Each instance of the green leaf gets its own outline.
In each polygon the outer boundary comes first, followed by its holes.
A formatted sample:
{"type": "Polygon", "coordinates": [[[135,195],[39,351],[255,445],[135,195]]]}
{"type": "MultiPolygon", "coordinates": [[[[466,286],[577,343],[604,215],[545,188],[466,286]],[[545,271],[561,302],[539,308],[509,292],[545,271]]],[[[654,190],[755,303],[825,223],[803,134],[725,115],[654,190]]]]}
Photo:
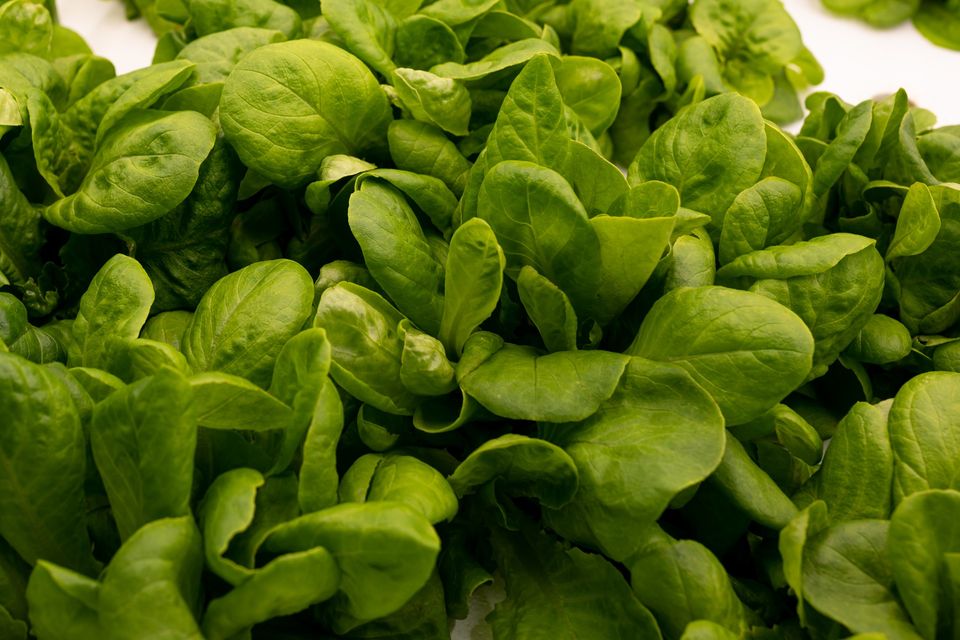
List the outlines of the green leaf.
{"type": "Polygon", "coordinates": [[[711,480],[732,502],[760,524],[778,530],[787,525],[797,513],[797,509],[790,500],[766,473],[751,458],[741,443],[728,433],[723,457],[711,480]]]}
{"type": "Polygon", "coordinates": [[[187,44],[177,54],[176,59],[186,60],[195,64],[196,82],[203,84],[225,81],[236,64],[247,54],[260,47],[285,40],[284,35],[275,29],[247,27],[237,27],[200,37],[187,44]]]}
{"type": "Polygon", "coordinates": [[[488,620],[495,638],[521,637],[534,639],[593,637],[637,637],[660,639],[660,634],[653,616],[637,599],[615,567],[600,556],[586,553],[578,549],[567,550],[541,533],[507,534],[501,530],[494,530],[493,535],[494,554],[506,580],[506,598],[497,603],[488,620]]]}
{"type": "Polygon", "coordinates": [[[188,111],[170,113],[134,110],[118,120],[98,145],[89,170],[76,193],[55,202],[44,210],[44,216],[48,222],[76,233],[88,234],[117,232],[148,223],[167,213],[186,199],[197,182],[201,165],[213,148],[216,132],[212,123],[201,115],[188,111]]]}
{"type": "Polygon", "coordinates": [[[415,394],[423,396],[443,396],[457,388],[454,366],[447,359],[443,345],[440,341],[410,325],[408,321],[401,322],[400,330],[404,343],[401,358],[400,378],[405,387],[415,394]]]}
{"type": "Polygon", "coordinates": [[[219,139],[210,154],[201,166],[198,180],[190,196],[173,211],[149,224],[127,232],[135,245],[135,255],[150,276],[156,290],[153,312],[184,308],[195,308],[204,292],[220,278],[228,274],[224,258],[230,238],[230,224],[236,214],[235,207],[243,166],[225,140],[219,139]]]}
{"type": "Polygon", "coordinates": [[[391,123],[388,129],[389,148],[391,157],[398,168],[440,179],[458,196],[462,194],[471,165],[463,156],[454,144],[437,128],[427,124],[411,120],[396,120],[391,123]]]}
{"type": "Polygon", "coordinates": [[[689,623],[684,630],[681,640],[733,640],[738,637],[735,633],[716,623],[706,620],[700,620],[689,623]]]}
{"type": "Polygon", "coordinates": [[[453,519],[458,509],[458,500],[450,483],[434,468],[412,456],[393,454],[367,454],[356,461],[345,474],[340,489],[341,502],[399,502],[407,505],[434,524],[453,519]]]}
{"type": "Polygon", "coordinates": [[[402,195],[390,186],[374,181],[365,181],[359,190],[350,196],[349,215],[350,228],[362,248],[367,267],[385,292],[412,321],[429,333],[436,333],[440,326],[443,304],[443,266],[433,253],[416,216],[402,195]]]}
{"type": "Polygon", "coordinates": [[[659,300],[648,314],[627,353],[679,365],[715,399],[729,426],[745,423],[762,415],[802,383],[810,370],[813,352],[813,338],[801,319],[782,305],[755,294],[717,287],[675,289],[659,300]]]}
{"type": "Polygon", "coordinates": [[[322,7],[323,15],[332,27],[342,38],[346,48],[382,75],[389,78],[396,67],[392,60],[394,53],[396,23],[392,14],[377,2],[366,0],[323,0],[322,7]]]}
{"type": "Polygon", "coordinates": [[[39,250],[44,240],[40,230],[40,212],[32,207],[17,185],[6,160],[0,155],[0,207],[6,214],[0,218],[0,280],[5,279],[17,285],[23,285],[40,270],[39,250]]]}
{"type": "Polygon", "coordinates": [[[960,374],[948,372],[922,373],[908,381],[897,393],[890,410],[889,429],[894,461],[893,486],[894,504],[911,494],[930,489],[957,489],[960,476],[957,470],[960,420],[960,374]]]}
{"type": "Polygon", "coordinates": [[[746,626],[746,611],[733,589],[726,571],[717,559],[707,548],[692,540],[655,542],[632,559],[630,566],[633,588],[638,597],[655,615],[667,637],[679,637],[690,622],[708,620],[718,624],[739,636],[746,626]]]}
{"type": "Polygon", "coordinates": [[[713,244],[710,237],[705,228],[697,228],[689,234],[679,236],[674,243],[666,263],[667,271],[664,283],[664,291],[670,291],[681,288],[713,286],[716,279],[716,265],[717,261],[713,244]]]}
{"type": "Polygon", "coordinates": [[[124,340],[136,338],[143,327],[154,299],[153,284],[137,260],[118,254],[112,258],[98,271],[81,299],[78,314],[72,326],[73,335],[81,352],[81,361],[76,363],[83,366],[110,369],[124,340]]]}
{"type": "Polygon", "coordinates": [[[0,433],[0,534],[29,564],[44,559],[89,575],[97,571],[85,525],[83,486],[85,474],[85,445],[80,420],[67,387],[45,369],[13,354],[0,353],[0,412],[4,417],[4,427],[0,433]]]}
{"type": "Polygon", "coordinates": [[[400,375],[403,345],[398,328],[403,316],[378,294],[348,282],[344,282],[327,289],[321,297],[313,325],[326,329],[332,349],[331,375],[336,382],[356,398],[381,410],[400,415],[412,415],[419,400],[403,385],[400,375]]]}
{"type": "MultiPolygon", "coordinates": [[[[457,205],[457,199],[441,180],[429,175],[424,175],[396,169],[373,169],[358,176],[357,185],[361,187],[371,180],[377,179],[385,181],[403,193],[418,209],[424,213],[436,229],[446,233],[451,225],[451,221],[457,205]]],[[[427,227],[428,238],[432,243],[437,240],[435,235],[430,234],[431,228],[427,227]]]]}
{"type": "Polygon", "coordinates": [[[800,623],[806,625],[808,621],[805,596],[803,570],[807,541],[826,529],[829,525],[826,504],[821,501],[814,501],[806,508],[798,513],[780,532],[778,543],[778,549],[782,558],[784,579],[797,596],[797,611],[800,623]]]}
{"type": "Polygon", "coordinates": [[[720,239],[720,260],[723,265],[743,255],[783,243],[800,230],[803,222],[802,209],[803,195],[797,185],[776,177],[767,177],[739,194],[725,214],[720,239]]]}
{"type": "Polygon", "coordinates": [[[30,607],[30,620],[32,633],[40,640],[82,640],[103,635],[104,631],[98,617],[100,584],[91,578],[45,561],[39,561],[31,574],[27,592],[27,596],[30,607]]]}
{"type": "Polygon", "coordinates": [[[144,526],[128,539],[114,556],[103,578],[98,605],[101,623],[108,638],[120,640],[133,640],[144,635],[171,634],[175,637],[192,640],[200,640],[202,637],[193,613],[198,596],[203,559],[201,538],[191,516],[158,520],[144,526]]]}
{"type": "Polygon", "coordinates": [[[451,237],[445,270],[443,312],[438,336],[451,356],[461,354],[466,341],[476,328],[492,314],[500,298],[505,258],[494,233],[487,222],[481,219],[472,219],[460,226],[451,237]]]}
{"type": "Polygon", "coordinates": [[[299,15],[291,8],[282,3],[271,0],[239,0],[227,3],[217,0],[189,0],[189,9],[192,25],[200,36],[224,31],[238,27],[255,27],[279,31],[289,38],[299,36],[301,23],[299,15]]]}
{"type": "Polygon", "coordinates": [[[814,167],[813,189],[816,196],[821,197],[825,195],[837,181],[848,166],[863,143],[871,127],[872,115],[872,101],[864,101],[848,112],[838,126],[836,136],[829,144],[820,156],[814,167]]]}
{"type": "Polygon", "coordinates": [[[516,278],[523,266],[531,266],[567,293],[576,308],[584,308],[596,294],[601,272],[600,243],[583,207],[570,186],[557,172],[527,162],[505,161],[494,166],[486,175],[479,196],[479,209],[495,233],[505,255],[507,275],[516,278]]]}
{"type": "Polygon", "coordinates": [[[255,50],[243,58],[227,79],[223,91],[220,116],[225,135],[246,165],[277,184],[288,187],[301,185],[314,175],[325,157],[336,153],[358,155],[383,144],[389,119],[389,104],[372,73],[358,60],[334,45],[312,40],[297,40],[291,42],[270,44],[255,50]],[[262,131],[271,131],[271,136],[264,136],[262,131]],[[315,69],[324,70],[317,77],[315,69]]]}
{"type": "Polygon", "coordinates": [[[577,490],[578,476],[574,462],[562,449],[546,441],[515,434],[509,434],[489,440],[473,451],[456,469],[449,479],[452,487],[461,497],[492,481],[497,482],[497,488],[509,494],[537,498],[544,507],[559,508],[572,499],[577,490]]]}
{"type": "Polygon", "coordinates": [[[197,424],[192,405],[193,397],[190,386],[180,374],[166,369],[153,377],[142,380],[118,391],[96,406],[90,428],[91,447],[96,464],[104,483],[121,539],[126,540],[145,524],[163,518],[170,518],[189,515],[197,434],[197,424]]]}
{"type": "Polygon", "coordinates": [[[492,167],[503,160],[514,160],[531,162],[550,167],[562,166],[569,141],[563,103],[548,56],[539,54],[529,61],[511,85],[487,142],[486,159],[487,167],[492,167]]]}
{"type": "Polygon", "coordinates": [[[348,614],[358,620],[369,620],[387,615],[397,610],[427,582],[439,551],[440,541],[428,521],[408,506],[392,502],[369,502],[361,504],[342,504],[297,518],[274,528],[265,541],[265,549],[274,552],[299,552],[322,546],[330,551],[342,571],[340,591],[336,599],[342,602],[348,614]]]}
{"type": "Polygon", "coordinates": [[[957,294],[960,289],[960,272],[956,268],[954,248],[960,237],[960,190],[948,184],[930,188],[940,219],[940,230],[934,241],[920,255],[899,257],[890,265],[899,289],[897,296],[900,308],[900,320],[914,333],[939,333],[944,331],[960,318],[960,307],[957,294]]]}
{"type": "Polygon", "coordinates": [[[899,504],[890,521],[889,540],[890,562],[897,589],[912,620],[923,638],[932,640],[942,635],[952,633],[956,623],[953,611],[955,596],[951,593],[953,576],[947,555],[960,552],[960,531],[956,526],[960,512],[960,493],[950,490],[921,492],[907,497],[899,504]]]}
{"type": "Polygon", "coordinates": [[[889,316],[881,314],[874,314],[862,328],[858,334],[846,349],[844,353],[864,363],[875,364],[889,364],[894,363],[908,356],[912,347],[912,340],[909,330],[902,324],[889,316]]]}
{"type": "Polygon", "coordinates": [[[461,83],[455,80],[441,77],[427,71],[405,68],[397,68],[393,75],[395,89],[404,105],[416,119],[437,126],[453,135],[464,136],[468,135],[472,104],[469,93],[461,83]]]}
{"type": "Polygon", "coordinates": [[[891,260],[898,257],[918,255],[927,250],[936,239],[940,231],[941,223],[938,210],[928,187],[921,183],[915,183],[910,188],[901,208],[897,221],[895,233],[886,252],[886,260],[891,260]]]}
{"type": "Polygon", "coordinates": [[[570,5],[576,20],[573,36],[572,50],[574,54],[602,57],[614,52],[627,30],[636,24],[643,15],[643,4],[633,0],[622,2],[610,2],[606,0],[574,0],[570,5]]]}
{"type": "Polygon", "coordinates": [[[584,125],[595,135],[600,135],[613,124],[620,106],[621,92],[621,83],[614,70],[609,64],[595,58],[576,56],[566,56],[555,72],[556,82],[565,105],[574,111],[584,125]]]}
{"type": "Polygon", "coordinates": [[[650,218],[618,217],[599,215],[590,219],[590,224],[596,234],[600,244],[601,279],[602,285],[597,290],[592,304],[593,316],[603,325],[618,316],[637,295],[649,279],[668,246],[676,221],[672,217],[650,218]]]}
{"type": "Polygon", "coordinates": [[[641,536],[624,536],[623,531],[641,529],[654,523],[677,495],[703,481],[720,464],[724,446],[723,416],[710,397],[682,368],[632,357],[615,392],[595,413],[580,424],[556,425],[545,429],[544,436],[567,452],[576,464],[580,479],[580,487],[573,501],[561,510],[545,513],[550,526],[572,540],[601,547],[613,560],[625,561],[639,546],[641,536]],[[612,486],[628,486],[633,488],[627,493],[608,490],[612,486]]]}
{"type": "Polygon", "coordinates": [[[399,67],[426,70],[446,62],[463,63],[466,58],[463,45],[452,28],[439,20],[420,14],[415,14],[403,19],[397,26],[396,39],[396,48],[394,60],[399,67]]]}
{"type": "Polygon", "coordinates": [[[258,386],[243,378],[218,372],[207,372],[192,376],[189,381],[194,397],[194,409],[199,426],[215,429],[230,429],[256,431],[288,428],[294,417],[291,408],[258,386]]]}
{"type": "Polygon", "coordinates": [[[754,102],[735,94],[723,94],[688,107],[655,132],[643,146],[629,169],[630,184],[634,186],[646,180],[659,180],[677,187],[684,207],[709,214],[718,229],[722,228],[724,215],[740,192],[756,183],[763,167],[766,150],[763,118],[754,102]]]}
{"type": "Polygon", "coordinates": [[[293,461],[304,439],[314,428],[323,434],[323,448],[335,446],[342,426],[342,407],[339,396],[334,400],[328,387],[332,386],[328,377],[332,361],[332,348],[323,329],[310,328],[302,331],[288,341],[279,354],[269,392],[293,408],[294,416],[284,431],[272,472],[276,474],[287,469],[293,461]],[[333,442],[325,442],[328,437],[333,442]]]}
{"type": "Polygon", "coordinates": [[[43,5],[26,0],[13,0],[0,7],[0,54],[15,53],[25,53],[45,57],[49,55],[53,36],[53,20],[49,12],[43,5]]]}
{"type": "Polygon", "coordinates": [[[577,347],[577,338],[578,324],[576,314],[566,294],[549,280],[541,275],[532,267],[528,265],[522,268],[517,279],[518,294],[529,317],[539,331],[545,347],[549,351],[575,351],[577,347]]]}
{"type": "Polygon", "coordinates": [[[320,510],[337,504],[337,491],[339,479],[337,474],[336,457],[337,447],[344,424],[344,411],[336,386],[324,377],[316,393],[310,396],[311,403],[305,405],[309,417],[306,434],[302,449],[302,460],[300,469],[298,491],[298,502],[302,511],[306,513],[320,510]]]}
{"type": "Polygon", "coordinates": [[[875,631],[885,633],[889,637],[915,640],[919,638],[895,595],[890,563],[887,554],[889,523],[881,520],[858,520],[834,526],[808,540],[803,557],[803,574],[804,596],[813,608],[856,633],[875,631]]]}
{"type": "Polygon", "coordinates": [[[140,334],[141,338],[162,342],[170,345],[179,350],[184,333],[193,313],[188,311],[168,311],[153,316],[147,320],[140,334]]]}
{"type": "Polygon", "coordinates": [[[836,233],[791,245],[774,247],[742,256],[721,268],[717,274],[719,280],[740,288],[745,288],[783,304],[802,318],[809,328],[815,340],[814,364],[809,378],[821,376],[871,318],[881,300],[884,278],[883,259],[874,247],[876,242],[866,237],[842,233],[836,233]]]}
{"type": "Polygon", "coordinates": [[[258,570],[245,582],[237,586],[225,595],[211,600],[204,615],[202,625],[206,640],[225,640],[235,637],[256,624],[278,617],[292,615],[333,596],[339,587],[340,571],[331,553],[321,546],[304,551],[282,555],[258,570]]]}
{"type": "Polygon", "coordinates": [[[798,28],[781,4],[762,0],[753,0],[734,2],[727,0],[695,0],[691,10],[690,19],[697,32],[709,42],[726,62],[737,61],[766,73],[777,71],[797,58],[803,47],[798,28]]]}
{"type": "Polygon", "coordinates": [[[498,4],[497,0],[438,0],[423,9],[421,13],[444,22],[451,26],[457,26],[481,16],[489,11],[498,4]]]}
{"type": "Polygon", "coordinates": [[[212,482],[199,506],[198,514],[201,527],[206,565],[210,570],[232,585],[240,585],[252,575],[253,570],[227,556],[232,541],[251,526],[255,515],[257,492],[266,482],[260,473],[251,469],[240,468],[228,471],[220,475],[212,482]]]}
{"type": "Polygon", "coordinates": [[[182,350],[192,368],[199,372],[215,370],[244,377],[263,388],[270,382],[276,359],[285,342],[299,332],[311,313],[314,292],[312,281],[304,268],[290,260],[273,260],[256,263],[220,279],[205,293],[184,333],[182,350]]]}
{"type": "Polygon", "coordinates": [[[505,418],[551,422],[564,422],[584,419],[595,412],[602,402],[611,396],[629,359],[623,355],[604,351],[578,351],[540,355],[534,348],[505,344],[469,368],[464,364],[476,356],[470,352],[481,353],[484,334],[475,334],[467,344],[457,372],[459,384],[464,390],[490,411],[505,418]]]}

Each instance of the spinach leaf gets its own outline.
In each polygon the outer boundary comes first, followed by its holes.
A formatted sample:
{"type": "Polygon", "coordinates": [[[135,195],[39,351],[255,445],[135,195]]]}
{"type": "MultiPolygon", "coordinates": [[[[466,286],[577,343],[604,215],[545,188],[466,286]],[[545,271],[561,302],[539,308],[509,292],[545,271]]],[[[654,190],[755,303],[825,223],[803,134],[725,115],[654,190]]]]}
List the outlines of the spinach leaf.
{"type": "Polygon", "coordinates": [[[77,410],[66,386],[44,368],[13,354],[0,353],[0,398],[5,416],[5,427],[0,435],[0,453],[3,463],[0,480],[0,533],[25,561],[33,564],[42,558],[88,575],[95,574],[96,567],[85,525],[83,484],[86,462],[83,431],[77,410]]]}
{"type": "Polygon", "coordinates": [[[945,372],[930,372],[915,377],[905,384],[897,394],[890,409],[889,428],[894,461],[893,492],[895,503],[916,492],[931,489],[954,489],[956,475],[954,468],[956,458],[952,453],[956,442],[957,414],[952,408],[957,398],[957,390],[960,379],[957,374],[945,372]]]}
{"type": "Polygon", "coordinates": [[[721,228],[725,214],[739,193],[757,182],[764,164],[766,149],[763,120],[758,108],[748,99],[732,94],[726,94],[692,105],[655,132],[639,151],[629,170],[631,185],[650,180],[660,180],[678,188],[683,206],[710,215],[715,226],[721,228]]]}
{"type": "Polygon", "coordinates": [[[225,135],[246,165],[275,183],[291,187],[302,184],[319,169],[321,161],[327,156],[339,153],[358,155],[384,145],[389,115],[388,103],[372,74],[358,59],[331,44],[308,40],[298,40],[290,42],[275,43],[256,49],[240,61],[225,82],[221,101],[220,116],[225,135]],[[271,136],[263,136],[262,130],[272,130],[271,136]],[[323,70],[318,77],[314,68],[323,70]]]}
{"type": "Polygon", "coordinates": [[[106,490],[121,538],[126,540],[145,524],[156,520],[188,515],[190,510],[197,422],[193,409],[191,388],[183,377],[172,371],[166,370],[113,393],[96,406],[90,427],[91,449],[106,490]]]}
{"type": "Polygon", "coordinates": [[[627,353],[678,365],[688,372],[717,402],[729,426],[746,423],[764,413],[799,385],[808,375],[814,350],[814,341],[799,317],[782,305],[755,294],[716,287],[678,288],[660,299],[646,317],[627,353]]]}
{"type": "Polygon", "coordinates": [[[886,520],[856,520],[831,527],[809,540],[803,556],[803,570],[804,596],[813,608],[839,621],[853,632],[865,632],[878,631],[894,637],[914,639],[918,637],[895,593],[890,561],[886,555],[890,525],[886,520]]]}
{"type": "Polygon", "coordinates": [[[258,263],[220,279],[205,293],[184,332],[182,350],[189,364],[197,371],[215,370],[240,375],[261,386],[266,386],[272,374],[276,358],[285,342],[299,331],[309,317],[314,289],[308,275],[302,267],[290,261],[278,260],[258,263]]]}

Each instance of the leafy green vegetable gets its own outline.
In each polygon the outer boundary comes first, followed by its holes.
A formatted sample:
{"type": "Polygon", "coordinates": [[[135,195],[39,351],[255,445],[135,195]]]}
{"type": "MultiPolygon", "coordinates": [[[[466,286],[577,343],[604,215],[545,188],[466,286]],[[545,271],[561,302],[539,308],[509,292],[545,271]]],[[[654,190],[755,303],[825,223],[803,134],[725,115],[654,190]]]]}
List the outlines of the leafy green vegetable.
{"type": "Polygon", "coordinates": [[[934,44],[949,49],[960,50],[960,10],[953,1],[941,2],[933,0],[907,0],[895,2],[872,0],[824,0],[824,6],[838,14],[854,16],[873,26],[883,28],[891,27],[911,19],[914,25],[920,33],[934,44]]]}
{"type": "Polygon", "coordinates": [[[808,375],[814,347],[813,339],[801,320],[788,309],[759,295],[718,287],[678,288],[659,300],[646,317],[628,353],[681,366],[713,397],[723,413],[729,427],[758,418],[798,386],[808,375]]]}
{"type": "MultiPolygon", "coordinates": [[[[369,638],[448,640],[481,625],[497,640],[553,638],[655,640],[956,639],[960,617],[959,475],[960,381],[960,134],[910,103],[904,92],[852,106],[827,93],[807,96],[808,116],[795,136],[776,125],[802,117],[799,95],[824,75],[778,0],[125,0],[160,35],[153,65],[121,76],[59,21],[52,0],[0,0],[0,638],[59,640],[170,638],[369,638]]],[[[877,23],[911,16],[937,42],[955,42],[957,8],[950,2],[829,1],[877,23]]]]}

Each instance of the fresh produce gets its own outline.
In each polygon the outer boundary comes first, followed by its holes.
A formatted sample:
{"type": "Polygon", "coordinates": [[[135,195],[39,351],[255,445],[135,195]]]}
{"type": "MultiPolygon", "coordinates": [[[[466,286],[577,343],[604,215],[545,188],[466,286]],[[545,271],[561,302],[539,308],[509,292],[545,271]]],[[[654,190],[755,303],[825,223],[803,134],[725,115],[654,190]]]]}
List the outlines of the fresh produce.
{"type": "Polygon", "coordinates": [[[136,3],[162,34],[154,66],[121,76],[57,21],[51,4],[11,0],[0,10],[0,638],[51,640],[182,638],[450,638],[450,621],[465,618],[479,588],[501,590],[487,621],[495,638],[677,639],[878,637],[941,640],[956,635],[960,498],[960,133],[898,95],[853,106],[822,92],[807,97],[810,114],[796,137],[770,122],[796,113],[796,90],[820,72],[779,2],[746,0],[653,6],[621,2],[372,1],[166,0],[136,3]]]}
{"type": "Polygon", "coordinates": [[[878,28],[890,28],[910,20],[916,28],[923,36],[936,45],[953,50],[960,50],[960,4],[953,0],[910,0],[891,2],[880,0],[823,0],[825,7],[838,14],[854,17],[878,28]]]}

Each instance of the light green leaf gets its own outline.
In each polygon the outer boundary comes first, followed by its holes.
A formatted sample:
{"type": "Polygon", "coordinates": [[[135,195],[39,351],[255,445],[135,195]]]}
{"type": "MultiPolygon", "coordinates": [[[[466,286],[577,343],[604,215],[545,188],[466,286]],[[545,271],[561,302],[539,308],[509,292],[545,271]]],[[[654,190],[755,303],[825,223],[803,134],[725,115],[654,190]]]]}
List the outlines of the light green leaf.
{"type": "Polygon", "coordinates": [[[78,314],[72,326],[73,334],[81,353],[81,361],[75,364],[109,370],[124,340],[137,338],[145,322],[154,299],[153,286],[147,274],[136,260],[119,254],[110,259],[96,274],[81,299],[78,314]]]}
{"type": "Polygon", "coordinates": [[[90,428],[91,447],[96,464],[104,483],[121,539],[126,540],[146,523],[161,519],[189,515],[197,434],[196,416],[193,411],[191,387],[181,375],[171,370],[166,370],[153,377],[139,381],[113,394],[96,406],[90,428]]]}
{"type": "Polygon", "coordinates": [[[602,402],[611,396],[629,359],[623,355],[604,351],[587,351],[565,352],[542,355],[530,347],[505,344],[479,362],[472,362],[472,349],[483,350],[484,333],[478,333],[468,342],[457,372],[461,387],[490,411],[505,418],[551,422],[564,422],[584,419],[595,412],[602,402]],[[472,366],[466,367],[468,361],[472,366]]]}
{"type": "Polygon", "coordinates": [[[586,544],[599,546],[612,558],[623,562],[636,550],[642,535],[624,536],[624,530],[638,531],[654,523],[677,495],[707,478],[721,461],[724,445],[724,425],[721,413],[709,395],[685,372],[677,366],[633,358],[628,365],[614,395],[600,405],[599,410],[580,424],[556,425],[544,430],[544,436],[564,449],[576,463],[580,479],[580,487],[573,501],[561,510],[545,512],[549,525],[568,538],[586,544]],[[628,494],[609,491],[610,486],[632,486],[628,494]]]}
{"type": "Polygon", "coordinates": [[[894,460],[893,497],[895,504],[913,493],[930,489],[960,489],[960,452],[960,374],[949,372],[930,372],[917,375],[902,386],[894,399],[889,416],[889,428],[894,460]]]}
{"type": "Polygon", "coordinates": [[[547,350],[552,352],[563,351],[575,351],[577,347],[577,339],[578,323],[576,314],[566,294],[549,280],[538,273],[535,268],[526,265],[520,271],[517,281],[518,293],[525,310],[539,332],[547,350]]]}
{"type": "Polygon", "coordinates": [[[187,111],[168,113],[135,109],[118,121],[99,143],[88,172],[76,193],[55,202],[43,211],[48,222],[74,232],[86,234],[118,232],[148,223],[167,213],[186,199],[197,182],[201,165],[213,148],[216,132],[214,125],[198,113],[187,111]]]}
{"type": "Polygon", "coordinates": [[[412,321],[429,333],[436,333],[440,327],[443,303],[443,265],[433,253],[415,214],[402,195],[392,187],[375,181],[365,181],[359,190],[351,195],[349,209],[350,228],[362,248],[367,267],[385,292],[412,321]]]}
{"type": "Polygon", "coordinates": [[[467,136],[469,125],[472,107],[470,95],[464,86],[456,80],[441,77],[427,71],[399,67],[393,74],[395,88],[404,105],[416,119],[436,126],[456,136],[467,136]]]}
{"type": "Polygon", "coordinates": [[[920,639],[895,595],[890,563],[887,554],[889,522],[880,520],[857,520],[834,526],[809,539],[803,557],[803,573],[804,597],[813,608],[856,633],[881,632],[892,638],[907,640],[920,639]]]}
{"type": "Polygon", "coordinates": [[[744,423],[761,416],[802,383],[810,370],[814,345],[812,336],[799,317],[782,305],[755,294],[717,287],[676,289],[658,300],[646,317],[635,340],[626,353],[680,365],[714,398],[724,415],[728,427],[744,423]]]}
{"type": "Polygon", "coordinates": [[[97,571],[86,529],[83,487],[85,472],[85,445],[80,420],[67,387],[45,369],[13,354],[0,353],[0,412],[4,417],[4,427],[0,433],[0,534],[29,564],[44,559],[89,575],[97,571]]]}
{"type": "Polygon", "coordinates": [[[408,506],[394,502],[369,502],[360,504],[342,504],[297,518],[274,528],[265,541],[265,549],[274,552],[299,552],[322,546],[330,551],[342,571],[339,599],[349,615],[359,620],[369,620],[387,615],[397,610],[424,585],[432,573],[440,545],[439,538],[427,520],[408,506]]]}
{"type": "Polygon", "coordinates": [[[271,260],[250,265],[219,280],[205,293],[184,333],[182,350],[192,368],[198,372],[214,370],[241,376],[262,387],[266,387],[272,375],[275,361],[285,342],[300,330],[311,313],[314,293],[312,280],[304,268],[290,260],[271,260]]]}
{"type": "Polygon", "coordinates": [[[766,149],[763,119],[755,102],[735,94],[724,94],[687,107],[655,132],[643,146],[629,169],[630,184],[635,185],[648,180],[660,180],[678,188],[683,206],[710,215],[717,229],[722,228],[724,215],[739,193],[757,182],[764,164],[766,149]]]}
{"type": "Polygon", "coordinates": [[[466,341],[476,328],[492,314],[499,300],[506,260],[494,233],[487,222],[481,219],[472,219],[460,226],[451,237],[445,270],[443,312],[438,336],[451,356],[461,354],[466,341]]]}
{"type": "Polygon", "coordinates": [[[144,526],[128,539],[114,556],[101,584],[99,603],[100,620],[108,638],[112,640],[134,640],[146,636],[167,635],[185,640],[203,640],[193,613],[198,598],[203,560],[201,537],[191,516],[158,520],[144,526]]]}
{"type": "Polygon", "coordinates": [[[243,58],[226,80],[221,101],[220,116],[225,135],[246,165],[277,184],[289,187],[301,185],[313,176],[326,156],[336,154],[360,155],[369,149],[383,145],[390,114],[388,101],[372,73],[357,59],[334,45],[314,40],[298,40],[261,46],[243,58]]]}

